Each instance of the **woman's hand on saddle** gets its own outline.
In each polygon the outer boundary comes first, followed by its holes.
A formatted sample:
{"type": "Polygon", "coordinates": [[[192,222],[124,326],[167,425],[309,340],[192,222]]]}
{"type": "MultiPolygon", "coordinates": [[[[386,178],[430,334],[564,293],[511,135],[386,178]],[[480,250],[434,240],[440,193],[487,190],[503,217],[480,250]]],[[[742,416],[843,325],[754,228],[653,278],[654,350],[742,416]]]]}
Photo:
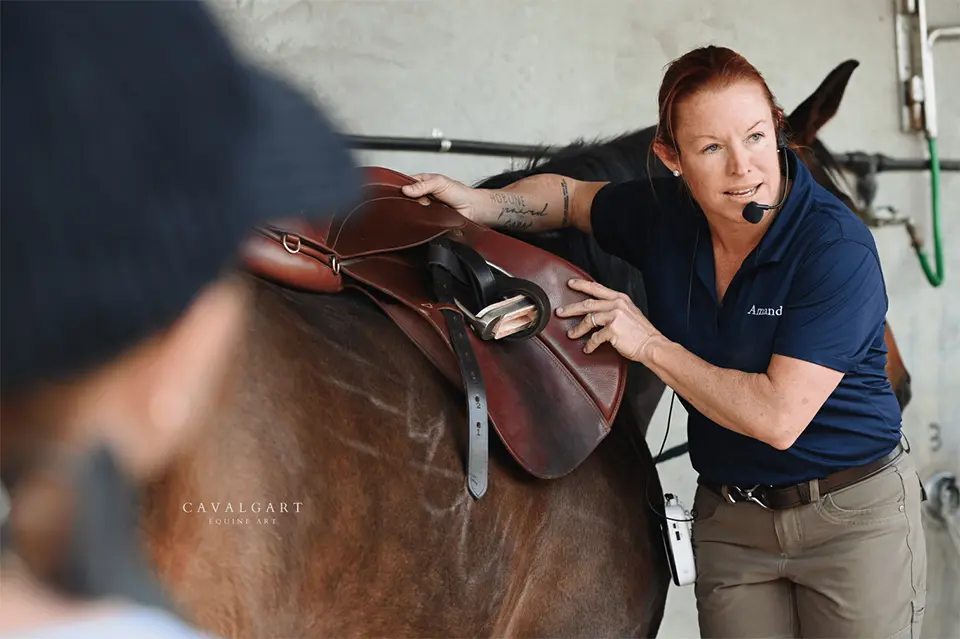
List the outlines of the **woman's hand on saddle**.
{"type": "Polygon", "coordinates": [[[594,298],[555,309],[559,317],[585,316],[582,321],[567,333],[571,339],[578,339],[591,331],[594,331],[584,347],[584,352],[589,354],[596,350],[602,343],[608,342],[623,356],[633,361],[644,362],[647,358],[647,345],[660,333],[635,305],[626,294],[614,291],[594,282],[577,279],[568,281],[568,286],[572,289],[589,295],[594,298]]]}
{"type": "Polygon", "coordinates": [[[419,200],[424,205],[429,205],[427,195],[431,195],[436,199],[446,204],[477,224],[485,224],[478,212],[476,204],[478,200],[478,190],[467,186],[460,182],[439,174],[424,173],[410,176],[418,182],[403,186],[401,190],[405,196],[419,200]]]}

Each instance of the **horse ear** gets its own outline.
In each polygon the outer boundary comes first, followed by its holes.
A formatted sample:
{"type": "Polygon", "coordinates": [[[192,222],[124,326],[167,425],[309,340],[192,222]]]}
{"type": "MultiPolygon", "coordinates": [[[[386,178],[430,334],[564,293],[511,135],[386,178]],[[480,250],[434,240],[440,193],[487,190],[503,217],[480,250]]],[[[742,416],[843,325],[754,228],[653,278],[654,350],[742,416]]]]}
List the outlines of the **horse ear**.
{"type": "Polygon", "coordinates": [[[832,70],[812,94],[793,111],[787,118],[787,124],[794,142],[800,145],[808,146],[813,143],[819,130],[836,114],[850,78],[853,72],[859,65],[859,61],[851,59],[842,63],[832,70]]]}

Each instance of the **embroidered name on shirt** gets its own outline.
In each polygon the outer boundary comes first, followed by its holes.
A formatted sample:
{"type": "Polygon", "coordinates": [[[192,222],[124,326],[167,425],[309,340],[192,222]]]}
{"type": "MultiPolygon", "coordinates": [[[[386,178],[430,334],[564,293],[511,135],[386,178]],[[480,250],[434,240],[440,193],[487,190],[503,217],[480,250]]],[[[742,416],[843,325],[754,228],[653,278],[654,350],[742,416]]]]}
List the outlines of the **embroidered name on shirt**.
{"type": "Polygon", "coordinates": [[[775,308],[769,307],[766,308],[762,307],[758,308],[755,306],[751,306],[751,309],[747,313],[747,315],[757,315],[778,316],[782,316],[782,305],[775,308]]]}

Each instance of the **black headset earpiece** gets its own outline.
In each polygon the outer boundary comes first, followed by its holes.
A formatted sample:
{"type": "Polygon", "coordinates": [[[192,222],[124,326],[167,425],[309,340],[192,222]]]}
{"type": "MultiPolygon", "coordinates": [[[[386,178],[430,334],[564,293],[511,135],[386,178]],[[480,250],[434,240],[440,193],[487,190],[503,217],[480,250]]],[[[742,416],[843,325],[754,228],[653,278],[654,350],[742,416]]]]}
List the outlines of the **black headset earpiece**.
{"type": "Polygon", "coordinates": [[[787,144],[787,140],[785,132],[782,127],[777,127],[777,143],[778,151],[786,148],[787,144]]]}

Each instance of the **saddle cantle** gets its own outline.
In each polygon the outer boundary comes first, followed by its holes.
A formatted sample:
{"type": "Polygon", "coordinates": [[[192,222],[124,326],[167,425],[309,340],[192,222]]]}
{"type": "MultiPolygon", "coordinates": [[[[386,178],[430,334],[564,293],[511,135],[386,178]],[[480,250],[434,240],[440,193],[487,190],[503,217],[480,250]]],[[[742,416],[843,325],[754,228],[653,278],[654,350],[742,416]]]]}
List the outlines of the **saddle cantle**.
{"type": "Polygon", "coordinates": [[[555,255],[475,223],[431,197],[427,206],[400,193],[400,187],[415,180],[387,168],[366,168],[367,178],[360,203],[352,209],[342,211],[315,227],[298,218],[260,227],[243,248],[242,261],[249,272],[287,287],[318,293],[335,293],[349,288],[361,291],[377,304],[453,384],[466,393],[470,433],[467,468],[469,490],[477,499],[486,492],[487,428],[488,418],[515,460],[537,478],[558,478],[574,470],[606,436],[622,400],[627,369],[625,361],[607,343],[589,356],[581,352],[587,337],[572,341],[565,333],[580,320],[556,317],[551,310],[586,298],[565,284],[571,278],[591,279],[586,273],[555,255]]]}

